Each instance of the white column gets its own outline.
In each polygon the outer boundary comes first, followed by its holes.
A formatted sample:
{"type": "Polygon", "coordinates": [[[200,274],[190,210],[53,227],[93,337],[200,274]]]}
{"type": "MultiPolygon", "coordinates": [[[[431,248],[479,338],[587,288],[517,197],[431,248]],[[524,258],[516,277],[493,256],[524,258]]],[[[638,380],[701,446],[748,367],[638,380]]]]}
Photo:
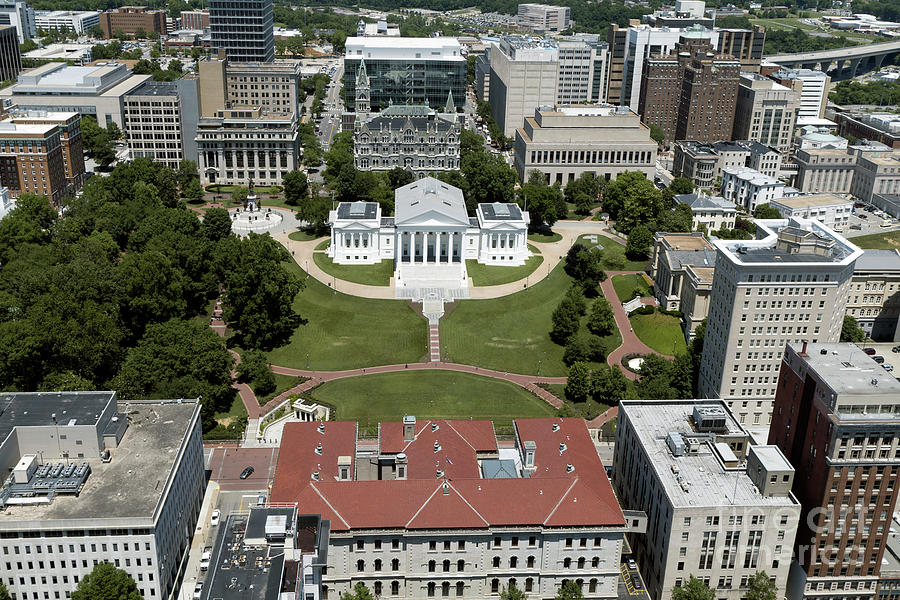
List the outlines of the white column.
{"type": "Polygon", "coordinates": [[[439,241],[437,256],[439,263],[443,262],[442,253],[446,251],[445,248],[445,239],[446,233],[441,231],[438,235],[438,243],[439,241]]]}

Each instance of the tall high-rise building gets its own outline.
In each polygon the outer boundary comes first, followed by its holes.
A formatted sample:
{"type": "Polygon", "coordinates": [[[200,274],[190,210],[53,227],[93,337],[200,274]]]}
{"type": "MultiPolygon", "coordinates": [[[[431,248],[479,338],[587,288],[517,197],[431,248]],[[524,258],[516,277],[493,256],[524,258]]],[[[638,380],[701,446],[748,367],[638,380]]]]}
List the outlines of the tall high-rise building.
{"type": "Polygon", "coordinates": [[[558,6],[530,3],[518,4],[518,21],[520,26],[527,27],[537,32],[558,32],[569,28],[570,24],[570,8],[566,6],[558,6]]]}
{"type": "Polygon", "coordinates": [[[68,193],[72,194],[80,190],[85,179],[85,173],[84,152],[80,127],[82,118],[78,112],[29,111],[17,110],[10,113],[8,120],[13,123],[28,125],[38,125],[49,124],[56,125],[59,129],[62,157],[68,193]]]}
{"type": "Polygon", "coordinates": [[[169,82],[148,81],[123,97],[123,109],[124,130],[128,138],[131,158],[147,157],[176,170],[183,158],[197,161],[196,138],[197,120],[197,80],[192,78],[169,82]]]}
{"type": "Polygon", "coordinates": [[[22,124],[4,120],[0,124],[0,186],[8,188],[12,198],[17,198],[22,192],[46,196],[54,204],[58,204],[64,197],[67,189],[66,174],[59,126],[51,123],[37,124],[22,124]]]}
{"type": "Polygon", "coordinates": [[[724,399],[741,422],[751,429],[765,430],[769,423],[784,345],[808,340],[814,342],[836,342],[839,338],[855,262],[863,251],[844,238],[816,221],[796,218],[781,220],[756,220],[757,238],[752,240],[713,240],[716,250],[715,271],[698,384],[700,397],[724,399]]]}
{"type": "Polygon", "coordinates": [[[213,48],[225,50],[228,60],[242,62],[268,62],[274,60],[273,11],[272,0],[209,0],[209,24],[213,48]]]}
{"type": "Polygon", "coordinates": [[[29,6],[24,0],[0,0],[0,24],[5,25],[11,25],[15,27],[17,32],[19,43],[24,43],[25,40],[34,38],[37,34],[35,15],[34,9],[29,6]]]}
{"type": "Polygon", "coordinates": [[[798,126],[804,124],[803,119],[820,119],[824,117],[826,102],[826,95],[831,79],[827,74],[821,71],[806,69],[780,69],[769,77],[784,86],[791,88],[799,95],[800,103],[797,115],[798,119],[798,126]]]}
{"type": "Polygon", "coordinates": [[[893,536],[892,518],[897,502],[897,487],[900,475],[900,382],[854,344],[808,343],[787,345],[781,365],[768,441],[781,449],[802,476],[794,478],[793,491],[802,507],[794,554],[798,568],[793,568],[788,595],[793,600],[824,597],[864,600],[875,599],[888,535],[893,536]]]}
{"type": "Polygon", "coordinates": [[[18,74],[22,70],[20,49],[15,27],[11,26],[0,26],[0,77],[4,81],[17,78],[18,74]]]}
{"type": "Polygon", "coordinates": [[[733,128],[732,139],[756,141],[775,148],[785,153],[789,150],[792,141],[799,100],[796,93],[792,90],[756,73],[742,72],[740,76],[733,128]]]}
{"type": "Polygon", "coordinates": [[[697,29],[683,33],[674,51],[669,55],[651,57],[644,66],[641,83],[639,111],[645,123],[658,125],[664,132],[668,140],[693,140],[707,143],[730,139],[732,132],[740,67],[739,61],[728,55],[715,54],[705,32],[697,29]]]}

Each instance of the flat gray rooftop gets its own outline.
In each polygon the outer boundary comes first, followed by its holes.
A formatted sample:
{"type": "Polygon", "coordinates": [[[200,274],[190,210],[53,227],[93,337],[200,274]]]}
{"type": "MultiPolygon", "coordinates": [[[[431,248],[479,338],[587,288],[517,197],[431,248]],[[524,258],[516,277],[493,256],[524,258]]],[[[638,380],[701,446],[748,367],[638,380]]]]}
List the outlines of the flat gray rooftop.
{"type": "MultiPolygon", "coordinates": [[[[745,469],[726,469],[708,446],[700,454],[688,454],[678,457],[673,456],[666,443],[666,435],[670,432],[695,433],[690,420],[695,404],[724,406],[721,401],[705,400],[701,401],[623,401],[619,406],[633,426],[639,441],[649,459],[673,506],[677,508],[724,506],[795,506],[798,502],[791,496],[762,496],[746,473],[745,469]],[[689,483],[689,491],[684,491],[671,467],[676,467],[681,477],[689,483]]],[[[726,418],[727,435],[739,435],[745,432],[729,412],[726,418]]]]}
{"type": "MultiPolygon", "coordinates": [[[[857,394],[868,393],[874,389],[880,394],[900,394],[900,383],[893,374],[888,372],[857,346],[850,343],[808,343],[806,362],[831,389],[838,394],[857,394]],[[873,380],[877,381],[876,386],[872,384],[873,380]]],[[[791,343],[792,348],[799,353],[800,349],[791,343]]]]}
{"type": "Polygon", "coordinates": [[[891,250],[865,249],[860,257],[856,261],[854,265],[854,272],[871,271],[896,271],[900,270],[900,251],[895,249],[891,250]]]}
{"type": "Polygon", "coordinates": [[[52,424],[52,416],[56,415],[58,425],[65,425],[74,419],[78,425],[92,425],[97,423],[99,416],[114,396],[113,391],[69,392],[51,393],[29,392],[0,392],[0,442],[6,439],[15,426],[43,426],[52,424]]]}
{"type": "Polygon", "coordinates": [[[203,598],[227,600],[243,600],[250,597],[260,600],[278,600],[281,589],[281,581],[284,570],[284,546],[249,547],[242,545],[247,524],[247,515],[228,515],[219,530],[213,550],[203,594],[203,598]]]}
{"type": "Polygon", "coordinates": [[[56,496],[50,504],[30,505],[10,505],[0,515],[0,529],[28,527],[27,521],[127,519],[135,526],[149,526],[149,522],[140,524],[134,523],[134,519],[151,519],[165,486],[192,419],[196,404],[192,399],[181,402],[136,402],[119,404],[119,411],[126,415],[128,427],[118,448],[109,449],[113,460],[105,464],[98,458],[78,458],[77,462],[88,461],[92,470],[79,496],[56,496]]]}

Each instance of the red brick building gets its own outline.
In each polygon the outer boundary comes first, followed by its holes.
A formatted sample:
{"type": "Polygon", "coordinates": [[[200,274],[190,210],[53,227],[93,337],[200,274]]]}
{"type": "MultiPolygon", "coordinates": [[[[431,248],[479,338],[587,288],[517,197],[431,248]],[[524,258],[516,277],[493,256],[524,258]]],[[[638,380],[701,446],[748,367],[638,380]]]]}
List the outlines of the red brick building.
{"type": "Polygon", "coordinates": [[[73,112],[26,111],[13,113],[9,119],[12,123],[25,124],[53,124],[59,127],[60,140],[67,185],[71,194],[80,190],[85,179],[85,173],[84,152],[80,128],[81,117],[79,113],[73,112]]]}
{"type": "Polygon", "coordinates": [[[58,205],[67,192],[66,175],[60,129],[58,125],[48,123],[40,124],[21,124],[3,120],[0,124],[0,185],[9,189],[10,197],[15,198],[24,192],[47,196],[53,204],[58,205]]]}
{"type": "Polygon", "coordinates": [[[210,25],[209,16],[209,11],[203,10],[199,11],[182,11],[180,16],[181,22],[181,29],[198,30],[208,29],[210,25]]]}
{"type": "Polygon", "coordinates": [[[104,37],[108,39],[114,37],[118,31],[128,35],[133,35],[137,32],[142,31],[148,34],[156,33],[162,35],[167,34],[165,10],[152,10],[142,6],[124,6],[112,11],[100,13],[100,26],[104,33],[104,37]]]}

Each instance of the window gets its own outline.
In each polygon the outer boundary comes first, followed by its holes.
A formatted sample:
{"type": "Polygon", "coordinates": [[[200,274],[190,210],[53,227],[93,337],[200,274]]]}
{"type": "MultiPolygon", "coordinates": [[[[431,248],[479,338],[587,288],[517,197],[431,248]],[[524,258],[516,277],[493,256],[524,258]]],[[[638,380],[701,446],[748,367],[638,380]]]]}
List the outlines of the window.
{"type": "Polygon", "coordinates": [[[377,571],[381,571],[382,566],[382,562],[379,558],[374,561],[374,570],[377,571]]]}
{"type": "Polygon", "coordinates": [[[493,541],[493,547],[497,548],[501,546],[501,538],[497,537],[495,537],[493,541]]]}
{"type": "Polygon", "coordinates": [[[382,582],[378,581],[377,580],[374,584],[374,592],[376,596],[380,596],[382,593],[382,582]]]}
{"type": "Polygon", "coordinates": [[[496,555],[493,559],[492,564],[493,568],[499,568],[500,566],[500,557],[496,555]]]}
{"type": "Polygon", "coordinates": [[[442,597],[449,597],[450,591],[450,583],[448,582],[443,582],[442,585],[442,597]]]}
{"type": "Polygon", "coordinates": [[[392,571],[398,571],[399,569],[399,563],[400,563],[399,559],[393,559],[391,562],[391,567],[392,571]]]}
{"type": "Polygon", "coordinates": [[[358,560],[357,563],[357,571],[360,572],[364,571],[364,561],[362,560],[358,560]]]}
{"type": "Polygon", "coordinates": [[[516,568],[517,566],[517,558],[516,556],[512,556],[511,558],[510,556],[509,562],[510,568],[516,568]]]}
{"type": "Polygon", "coordinates": [[[444,551],[450,551],[451,549],[451,544],[450,540],[445,540],[443,543],[443,547],[444,551]]]}
{"type": "Polygon", "coordinates": [[[436,541],[429,541],[429,551],[436,551],[436,541]]]}
{"type": "MultiPolygon", "coordinates": [[[[399,595],[399,582],[397,581],[392,581],[391,586],[391,593],[394,597],[395,596],[399,595]]],[[[323,590],[323,597],[324,595],[324,588],[323,590]]]]}
{"type": "Polygon", "coordinates": [[[436,568],[436,561],[432,560],[428,562],[428,572],[435,572],[436,568]]]}
{"type": "Polygon", "coordinates": [[[563,567],[567,569],[572,567],[571,566],[572,559],[567,557],[567,558],[564,559],[563,563],[563,567]]]}
{"type": "Polygon", "coordinates": [[[445,572],[449,572],[450,570],[450,560],[444,560],[442,564],[442,571],[445,572]]]}
{"type": "Polygon", "coordinates": [[[491,580],[491,593],[495,593],[493,594],[499,593],[499,579],[495,578],[491,580]]]}
{"type": "Polygon", "coordinates": [[[392,542],[392,550],[399,550],[400,546],[400,540],[398,539],[393,539],[392,542]]]}
{"type": "Polygon", "coordinates": [[[434,597],[435,593],[436,585],[434,582],[429,582],[427,588],[427,593],[428,597],[434,597]]]}
{"type": "Polygon", "coordinates": [[[528,569],[534,568],[535,562],[535,557],[533,556],[528,556],[527,559],[526,563],[528,569]]]}
{"type": "Polygon", "coordinates": [[[382,546],[382,541],[380,540],[374,540],[374,549],[377,550],[381,550],[382,546]]]}
{"type": "Polygon", "coordinates": [[[457,549],[460,550],[464,550],[465,548],[465,540],[459,540],[457,545],[457,549]]]}
{"type": "Polygon", "coordinates": [[[463,572],[464,570],[465,564],[465,560],[461,559],[460,558],[457,562],[457,571],[459,572],[463,572]]]}
{"type": "Polygon", "coordinates": [[[577,567],[579,569],[584,569],[586,564],[586,560],[583,556],[578,558],[577,567]]]}
{"type": "Polygon", "coordinates": [[[461,598],[464,594],[464,583],[462,582],[457,582],[456,585],[456,596],[461,598]]]}

